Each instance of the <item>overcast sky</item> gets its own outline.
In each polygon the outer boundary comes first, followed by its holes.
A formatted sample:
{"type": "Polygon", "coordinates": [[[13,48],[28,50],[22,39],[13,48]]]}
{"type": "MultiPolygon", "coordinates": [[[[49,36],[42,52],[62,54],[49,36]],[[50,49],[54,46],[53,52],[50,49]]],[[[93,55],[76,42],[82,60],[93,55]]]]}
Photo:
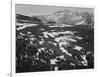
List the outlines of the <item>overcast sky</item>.
{"type": "Polygon", "coordinates": [[[78,8],[74,7],[76,8],[72,7],[68,7],[54,6],[50,6],[40,5],[36,5],[22,4],[16,4],[15,7],[16,14],[20,14],[32,16],[33,15],[47,15],[57,11],[65,10],[69,10],[73,11],[77,12],[75,11],[80,12],[89,12],[93,13],[94,11],[94,9],[92,8],[78,8]]]}

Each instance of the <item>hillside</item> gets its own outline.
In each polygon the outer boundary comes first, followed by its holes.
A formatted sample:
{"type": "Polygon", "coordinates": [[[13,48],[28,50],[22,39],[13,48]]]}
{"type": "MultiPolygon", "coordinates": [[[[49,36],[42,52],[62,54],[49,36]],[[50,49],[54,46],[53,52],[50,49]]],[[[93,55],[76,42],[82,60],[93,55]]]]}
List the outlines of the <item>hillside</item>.
{"type": "Polygon", "coordinates": [[[41,22],[41,20],[34,16],[32,17],[19,14],[16,14],[16,21],[20,23],[30,23],[34,22],[32,23],[37,22],[41,22]]]}

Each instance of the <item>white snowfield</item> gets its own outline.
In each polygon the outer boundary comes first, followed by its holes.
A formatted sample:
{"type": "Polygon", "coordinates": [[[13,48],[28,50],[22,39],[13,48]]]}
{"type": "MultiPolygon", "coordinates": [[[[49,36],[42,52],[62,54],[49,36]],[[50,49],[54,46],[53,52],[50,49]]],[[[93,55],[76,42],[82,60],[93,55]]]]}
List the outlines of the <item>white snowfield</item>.
{"type": "Polygon", "coordinates": [[[60,50],[61,49],[63,53],[65,53],[70,56],[73,56],[69,53],[68,52],[68,51],[64,49],[64,48],[60,46],[60,50]]]}
{"type": "Polygon", "coordinates": [[[57,64],[55,63],[59,60],[54,59],[50,59],[50,63],[53,64],[57,64]]]}
{"type": "Polygon", "coordinates": [[[44,36],[44,37],[48,38],[48,36],[52,37],[56,37],[51,33],[47,32],[43,32],[44,36]]]}
{"type": "Polygon", "coordinates": [[[63,42],[69,42],[70,41],[77,42],[77,40],[73,39],[72,36],[63,36],[55,38],[55,41],[58,42],[62,41],[63,42]]]}
{"type": "Polygon", "coordinates": [[[36,26],[38,25],[36,24],[16,24],[18,25],[22,25],[18,28],[17,29],[17,30],[21,30],[27,27],[36,26]]]}
{"type": "Polygon", "coordinates": [[[75,31],[69,31],[57,32],[51,32],[45,31],[47,32],[43,32],[44,36],[44,37],[48,38],[48,36],[53,37],[54,39],[54,37],[59,35],[62,34],[68,34],[66,35],[70,34],[68,35],[73,35],[77,32],[75,31]]]}
{"type": "Polygon", "coordinates": [[[42,28],[38,30],[44,31],[46,30],[42,28]]]}
{"type": "Polygon", "coordinates": [[[82,40],[82,37],[76,36],[77,39],[82,40]]]}
{"type": "Polygon", "coordinates": [[[74,27],[72,25],[62,24],[58,25],[48,26],[50,27],[74,27]]]}
{"type": "Polygon", "coordinates": [[[78,46],[76,46],[72,49],[78,50],[78,51],[82,50],[82,47],[78,46]]]}

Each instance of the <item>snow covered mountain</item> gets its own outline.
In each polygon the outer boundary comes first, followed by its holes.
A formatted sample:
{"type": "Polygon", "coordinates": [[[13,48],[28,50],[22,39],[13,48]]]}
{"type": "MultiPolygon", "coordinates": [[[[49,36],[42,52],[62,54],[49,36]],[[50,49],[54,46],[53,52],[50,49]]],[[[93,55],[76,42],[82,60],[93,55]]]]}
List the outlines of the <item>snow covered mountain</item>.
{"type": "Polygon", "coordinates": [[[49,15],[43,16],[38,16],[38,17],[42,22],[46,23],[51,22],[55,22],[57,24],[62,24],[73,25],[81,28],[85,27],[86,28],[91,28],[89,29],[93,28],[94,22],[94,17],[92,13],[86,12],[83,13],[73,12],[69,10],[64,10],[62,11],[58,11],[53,13],[49,15]],[[82,26],[83,27],[80,26],[81,24],[82,26]]]}

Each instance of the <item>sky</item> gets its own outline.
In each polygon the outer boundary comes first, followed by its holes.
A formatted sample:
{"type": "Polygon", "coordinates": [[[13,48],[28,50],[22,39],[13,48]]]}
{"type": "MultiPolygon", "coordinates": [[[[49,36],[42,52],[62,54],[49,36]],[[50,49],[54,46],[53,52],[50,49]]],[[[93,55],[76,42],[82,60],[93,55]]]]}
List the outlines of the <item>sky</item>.
{"type": "Polygon", "coordinates": [[[92,8],[85,8],[73,7],[69,7],[55,6],[50,6],[42,5],[38,5],[24,4],[16,4],[15,7],[15,13],[17,14],[21,14],[30,16],[39,15],[46,15],[51,14],[57,11],[69,10],[77,12],[88,12],[93,13],[94,11],[94,9],[92,8]]]}

